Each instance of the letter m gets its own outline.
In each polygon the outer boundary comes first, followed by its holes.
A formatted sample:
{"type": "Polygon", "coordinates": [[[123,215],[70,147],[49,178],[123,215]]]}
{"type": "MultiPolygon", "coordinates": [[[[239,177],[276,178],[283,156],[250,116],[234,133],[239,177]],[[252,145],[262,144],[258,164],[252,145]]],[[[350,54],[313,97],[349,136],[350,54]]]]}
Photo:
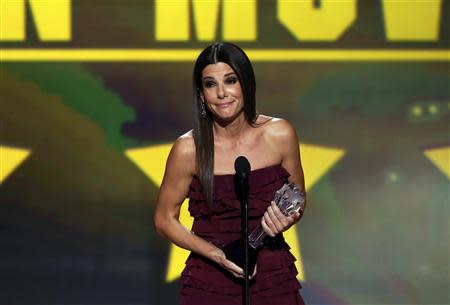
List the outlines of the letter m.
{"type": "Polygon", "coordinates": [[[28,3],[37,32],[40,40],[49,41],[67,41],[71,39],[71,0],[17,0],[0,0],[0,41],[23,41],[26,37],[26,27],[25,23],[26,17],[26,2],[28,3]]]}
{"type": "Polygon", "coordinates": [[[196,38],[201,41],[211,41],[216,40],[219,11],[222,10],[222,38],[225,40],[250,41],[256,40],[256,0],[190,0],[155,0],[155,33],[157,41],[186,41],[190,40],[191,32],[195,32],[196,38]],[[195,31],[191,31],[190,25],[194,25],[195,31]],[[191,14],[192,12],[193,22],[191,22],[191,14]]]}

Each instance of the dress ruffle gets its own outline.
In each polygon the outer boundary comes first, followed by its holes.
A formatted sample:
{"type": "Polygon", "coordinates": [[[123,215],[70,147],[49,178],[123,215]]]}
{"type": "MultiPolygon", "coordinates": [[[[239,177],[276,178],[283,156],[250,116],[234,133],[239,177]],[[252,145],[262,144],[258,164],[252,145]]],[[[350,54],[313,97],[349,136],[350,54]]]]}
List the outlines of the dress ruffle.
{"type": "MultiPolygon", "coordinates": [[[[204,196],[202,192],[203,188],[198,178],[194,176],[189,189],[189,211],[194,220],[192,231],[196,234],[220,247],[241,237],[241,216],[240,203],[235,194],[233,175],[216,175],[214,179],[213,204],[211,208],[206,205],[204,196]]],[[[296,278],[297,273],[294,256],[289,252],[289,247],[284,242],[284,246],[277,249],[272,249],[265,246],[259,252],[257,264],[258,268],[256,277],[251,283],[251,293],[261,295],[278,295],[298,290],[300,285],[296,278]]],[[[189,257],[182,275],[181,281],[183,288],[182,292],[186,295],[203,291],[225,295],[240,295],[242,291],[242,282],[214,263],[196,254],[192,253],[189,257]]],[[[250,232],[259,224],[261,218],[273,199],[276,191],[287,181],[289,174],[280,164],[252,171],[249,176],[249,228],[250,232]]]]}
{"type": "MultiPolygon", "coordinates": [[[[296,278],[298,273],[295,264],[295,257],[289,252],[289,248],[270,250],[267,248],[262,248],[259,254],[257,264],[257,273],[255,279],[251,281],[250,289],[252,294],[268,294],[272,295],[288,293],[298,290],[301,286],[296,278]]],[[[182,273],[181,283],[183,287],[195,288],[194,290],[186,289],[185,293],[198,290],[206,291],[210,293],[217,293],[227,295],[240,295],[242,292],[242,280],[234,277],[219,266],[195,254],[191,254],[182,273]]]]}

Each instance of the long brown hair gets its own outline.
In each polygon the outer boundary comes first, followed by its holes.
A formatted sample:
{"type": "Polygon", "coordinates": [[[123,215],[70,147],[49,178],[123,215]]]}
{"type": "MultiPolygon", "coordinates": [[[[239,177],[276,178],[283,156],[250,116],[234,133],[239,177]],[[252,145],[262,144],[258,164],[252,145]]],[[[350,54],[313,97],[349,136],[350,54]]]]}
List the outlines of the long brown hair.
{"type": "Polygon", "coordinates": [[[206,107],[202,108],[202,101],[200,95],[202,88],[202,72],[204,68],[210,64],[214,64],[221,62],[228,64],[235,72],[239,80],[242,89],[244,100],[244,115],[247,122],[252,125],[255,123],[257,116],[255,102],[255,95],[256,83],[253,68],[249,59],[242,49],[232,43],[220,42],[216,42],[203,50],[196,61],[193,73],[193,100],[194,104],[193,108],[194,124],[193,132],[196,149],[196,163],[197,175],[203,187],[203,193],[206,199],[207,204],[211,206],[213,201],[214,161],[213,117],[206,107]],[[202,109],[206,110],[206,116],[202,117],[202,109]]]}

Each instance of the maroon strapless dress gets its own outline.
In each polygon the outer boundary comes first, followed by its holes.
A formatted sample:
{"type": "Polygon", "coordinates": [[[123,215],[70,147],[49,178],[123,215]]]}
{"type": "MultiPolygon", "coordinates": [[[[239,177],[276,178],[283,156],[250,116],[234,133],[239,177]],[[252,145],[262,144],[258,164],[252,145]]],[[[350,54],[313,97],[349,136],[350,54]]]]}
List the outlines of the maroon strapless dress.
{"type": "MultiPolygon", "coordinates": [[[[240,203],[236,197],[234,190],[234,175],[218,175],[214,177],[213,205],[210,212],[206,205],[200,181],[194,176],[188,193],[190,214],[194,219],[192,230],[195,234],[216,245],[221,247],[241,237],[241,218],[240,203]]],[[[257,259],[257,273],[255,277],[250,283],[250,303],[256,305],[283,305],[304,304],[298,291],[301,287],[296,277],[298,273],[294,263],[296,258],[289,252],[289,248],[280,235],[275,242],[269,242],[262,246],[257,259]]],[[[186,261],[186,265],[181,277],[181,305],[242,305],[242,279],[236,278],[218,265],[199,255],[192,253],[186,261]]],[[[276,191],[287,181],[289,174],[280,164],[252,171],[249,176],[249,233],[255,228],[272,200],[276,191]]]]}

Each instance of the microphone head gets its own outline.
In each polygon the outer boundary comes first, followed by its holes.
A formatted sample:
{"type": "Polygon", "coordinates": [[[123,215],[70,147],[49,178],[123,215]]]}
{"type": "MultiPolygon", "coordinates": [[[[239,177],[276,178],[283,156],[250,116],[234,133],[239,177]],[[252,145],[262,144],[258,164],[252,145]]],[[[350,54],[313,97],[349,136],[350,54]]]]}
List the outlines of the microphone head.
{"type": "Polygon", "coordinates": [[[250,164],[246,157],[242,156],[239,156],[235,161],[235,167],[236,175],[240,176],[241,177],[247,177],[249,174],[251,169],[250,164]]]}

